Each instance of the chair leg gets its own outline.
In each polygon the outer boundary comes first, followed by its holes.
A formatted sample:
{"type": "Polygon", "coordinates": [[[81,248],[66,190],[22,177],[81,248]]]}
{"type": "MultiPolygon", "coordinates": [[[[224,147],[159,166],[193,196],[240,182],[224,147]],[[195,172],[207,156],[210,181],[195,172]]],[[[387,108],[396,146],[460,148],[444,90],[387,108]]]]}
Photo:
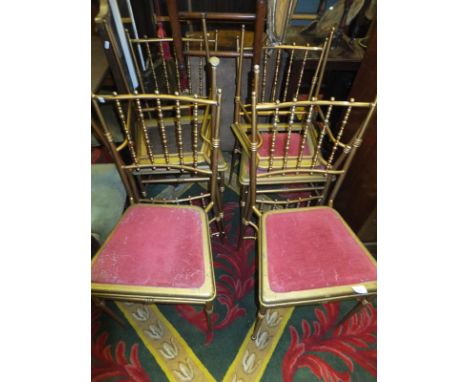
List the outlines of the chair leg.
{"type": "Polygon", "coordinates": [[[214,309],[213,308],[213,302],[211,301],[206,303],[204,308],[207,321],[207,323],[208,331],[211,333],[213,331],[212,314],[214,309]]]}
{"type": "Polygon", "coordinates": [[[233,174],[235,165],[236,159],[239,153],[239,144],[237,140],[237,138],[234,143],[234,145],[233,149],[231,153],[231,157],[230,172],[229,177],[228,184],[231,184],[233,174]]]}
{"type": "Polygon", "coordinates": [[[144,185],[142,181],[141,176],[135,176],[139,190],[142,196],[145,197],[147,196],[146,185],[144,185]]]}
{"type": "Polygon", "coordinates": [[[341,325],[345,322],[355,314],[356,314],[365,306],[370,303],[367,299],[368,298],[363,298],[362,300],[358,300],[356,304],[345,314],[346,315],[333,326],[337,327],[341,325]]]}
{"type": "Polygon", "coordinates": [[[244,205],[242,209],[241,216],[241,224],[239,232],[238,243],[238,249],[240,249],[244,240],[248,228],[252,218],[253,212],[250,200],[250,194],[246,192],[246,196],[244,205]]]}
{"type": "MultiPolygon", "coordinates": [[[[240,214],[241,220],[242,218],[245,205],[245,200],[246,186],[242,185],[240,185],[240,214]]],[[[241,221],[242,224],[242,220],[241,221]]]]}
{"type": "Polygon", "coordinates": [[[221,172],[219,172],[219,177],[218,181],[219,185],[219,203],[221,210],[222,212],[224,208],[224,201],[223,199],[225,187],[225,172],[223,171],[221,172]]]}
{"type": "Polygon", "coordinates": [[[242,220],[239,232],[238,243],[237,247],[239,251],[244,241],[244,237],[246,234],[248,226],[248,222],[246,223],[244,223],[244,218],[242,218],[242,220]]]}
{"type": "Polygon", "coordinates": [[[113,319],[118,322],[121,326],[125,326],[125,324],[111,309],[107,307],[104,300],[94,297],[93,300],[94,304],[99,307],[113,319]]]}
{"type": "Polygon", "coordinates": [[[225,230],[223,214],[219,212],[218,217],[216,223],[217,223],[217,227],[219,232],[219,237],[223,243],[226,235],[225,230]]]}
{"type": "Polygon", "coordinates": [[[262,323],[266,313],[266,308],[262,306],[260,306],[258,312],[257,311],[257,316],[253,332],[251,338],[252,340],[256,340],[258,334],[262,323]]]}
{"type": "Polygon", "coordinates": [[[224,242],[225,233],[224,220],[223,205],[222,200],[223,194],[218,192],[220,191],[218,189],[214,198],[213,214],[215,219],[215,223],[219,234],[219,238],[224,242]]]}

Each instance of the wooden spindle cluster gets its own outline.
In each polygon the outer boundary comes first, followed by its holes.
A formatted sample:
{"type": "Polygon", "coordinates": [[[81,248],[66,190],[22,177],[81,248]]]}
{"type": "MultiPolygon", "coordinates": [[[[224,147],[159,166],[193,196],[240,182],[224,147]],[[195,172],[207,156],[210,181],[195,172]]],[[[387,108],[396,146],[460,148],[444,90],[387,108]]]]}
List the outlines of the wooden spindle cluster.
{"type": "Polygon", "coordinates": [[[177,90],[180,93],[178,94],[182,93],[181,86],[180,73],[179,64],[175,48],[175,44],[173,44],[173,50],[175,65],[176,80],[177,90]]]}
{"type": "MultiPolygon", "coordinates": [[[[155,90],[159,91],[159,87],[157,79],[156,72],[153,60],[151,51],[150,46],[148,41],[145,41],[145,45],[147,54],[147,57],[153,80],[153,85],[154,83],[155,90]]],[[[147,36],[144,36],[145,39],[147,39],[147,36]]]]}
{"type": "MultiPolygon", "coordinates": [[[[119,119],[124,131],[126,139],[127,139],[130,153],[134,164],[138,164],[138,158],[136,154],[134,142],[127,123],[126,124],[126,120],[121,103],[117,98],[115,102],[119,119]]],[[[118,93],[114,92],[113,92],[114,97],[118,93]]]]}
{"type": "MultiPolygon", "coordinates": [[[[156,100],[157,108],[158,122],[160,131],[161,139],[161,145],[162,143],[164,157],[166,164],[169,164],[169,154],[168,143],[165,124],[164,121],[164,116],[162,108],[161,101],[158,97],[156,100]]],[[[158,91],[156,91],[156,95],[160,95],[158,91]]]]}
{"type": "Polygon", "coordinates": [[[289,153],[291,137],[293,124],[294,123],[296,106],[297,99],[295,98],[294,97],[290,111],[288,124],[287,131],[287,136],[283,157],[283,163],[282,168],[283,170],[287,168],[288,161],[289,157],[289,153]]]}
{"type": "MultiPolygon", "coordinates": [[[[278,128],[279,116],[279,107],[276,107],[275,109],[273,123],[273,128],[271,144],[270,149],[270,155],[269,162],[268,171],[271,171],[273,168],[274,158],[276,146],[276,140],[278,128]]],[[[276,105],[278,105],[280,100],[276,100],[276,105]]]]}
{"type": "MultiPolygon", "coordinates": [[[[187,60],[186,64],[188,81],[189,93],[192,94],[192,76],[191,61],[190,56],[187,56],[187,60]]],[[[188,53],[190,50],[190,41],[187,40],[186,43],[186,49],[188,53]]]]}
{"type": "Polygon", "coordinates": [[[261,102],[265,102],[266,85],[267,77],[268,57],[268,53],[265,49],[263,53],[264,55],[263,67],[262,76],[262,83],[261,98],[261,102]]]}
{"type": "MultiPolygon", "coordinates": [[[[306,63],[307,61],[309,50],[304,50],[303,58],[299,75],[297,83],[295,95],[295,96],[293,97],[298,98],[299,93],[301,85],[304,72],[306,63]]],[[[307,49],[311,45],[307,43],[307,49]]]]}
{"type": "MultiPolygon", "coordinates": [[[[195,102],[193,108],[193,165],[196,169],[198,165],[198,104],[199,103],[195,102]]],[[[194,94],[194,98],[198,98],[198,94],[194,94]]]]}
{"type": "MultiPolygon", "coordinates": [[[[137,98],[135,98],[137,108],[137,112],[138,124],[141,128],[143,131],[145,144],[147,151],[148,156],[151,162],[151,164],[154,164],[154,157],[152,148],[151,143],[149,137],[148,131],[142,109],[140,100],[137,96],[137,98]]],[[[133,94],[138,95],[138,93],[136,90],[133,94]]]]}
{"type": "Polygon", "coordinates": [[[312,119],[314,108],[312,104],[310,107],[309,105],[309,110],[307,116],[303,125],[301,143],[296,165],[296,168],[300,168],[302,163],[304,152],[305,147],[308,136],[309,129],[312,123],[312,119]]]}
{"type": "Polygon", "coordinates": [[[294,48],[293,49],[292,48],[290,53],[288,66],[285,83],[284,87],[283,98],[283,102],[285,102],[287,98],[288,89],[289,85],[290,78],[292,66],[294,59],[296,42],[293,43],[294,48]]]}
{"type": "MultiPolygon", "coordinates": [[[[198,69],[198,94],[204,94],[203,91],[203,73],[204,59],[201,55],[199,58],[198,69]]],[[[201,40],[199,43],[199,48],[201,52],[203,46],[203,42],[201,40]]]]}
{"type": "MultiPolygon", "coordinates": [[[[327,128],[328,128],[331,115],[333,109],[333,105],[329,105],[325,118],[325,120],[323,121],[321,130],[319,138],[314,156],[311,166],[311,169],[314,169],[317,163],[319,154],[320,153],[322,148],[323,142],[327,128]]],[[[334,101],[334,97],[332,97],[331,100],[334,101]]]]}
{"type": "Polygon", "coordinates": [[[161,62],[162,62],[164,78],[167,92],[168,94],[171,93],[171,88],[169,83],[169,79],[167,65],[165,57],[164,48],[163,44],[166,44],[161,41],[159,41],[158,44],[161,62]]]}
{"type": "MultiPolygon", "coordinates": [[[[327,172],[332,168],[332,165],[338,146],[341,142],[341,138],[343,134],[343,132],[348,122],[349,117],[353,107],[351,106],[350,105],[347,109],[340,125],[340,127],[330,155],[327,164],[326,168],[327,172]]],[[[350,98],[350,103],[354,103],[354,99],[350,98]]]]}
{"type": "Polygon", "coordinates": [[[280,65],[281,57],[281,49],[277,49],[276,52],[276,57],[275,68],[273,85],[272,92],[272,100],[276,99],[277,88],[280,65]]]}
{"type": "MultiPolygon", "coordinates": [[[[179,160],[179,164],[183,165],[184,163],[183,141],[182,130],[181,120],[180,103],[179,99],[176,99],[175,106],[176,116],[175,114],[176,134],[176,139],[178,152],[179,160]]],[[[178,92],[176,92],[175,95],[178,96],[178,92]]]]}

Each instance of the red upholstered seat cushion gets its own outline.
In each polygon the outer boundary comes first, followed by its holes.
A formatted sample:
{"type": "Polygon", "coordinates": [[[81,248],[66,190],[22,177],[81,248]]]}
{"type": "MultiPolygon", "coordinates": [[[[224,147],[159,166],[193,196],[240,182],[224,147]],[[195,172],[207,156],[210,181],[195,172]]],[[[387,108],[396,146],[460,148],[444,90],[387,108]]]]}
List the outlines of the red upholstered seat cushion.
{"type": "Polygon", "coordinates": [[[268,276],[271,290],[278,292],[286,292],[355,284],[370,281],[376,281],[376,266],[369,258],[357,240],[351,233],[336,211],[327,207],[302,210],[287,210],[265,215],[266,254],[268,262],[268,276]]]}
{"type": "Polygon", "coordinates": [[[134,205],[128,209],[119,222],[116,228],[94,262],[92,268],[92,282],[96,283],[181,288],[198,288],[204,283],[205,273],[203,257],[203,235],[207,233],[203,231],[202,210],[194,207],[177,207],[149,205],[134,205]]]}
{"type": "MultiPolygon", "coordinates": [[[[300,151],[302,136],[300,133],[291,133],[290,144],[288,152],[288,156],[297,156],[300,151]]],[[[270,153],[271,144],[273,135],[272,133],[260,133],[263,140],[263,144],[259,147],[258,152],[261,157],[269,157],[270,153]]],[[[275,147],[274,156],[283,156],[284,154],[287,138],[287,133],[277,133],[275,141],[275,147]]],[[[303,154],[306,155],[310,155],[310,150],[306,141],[303,154]]]]}

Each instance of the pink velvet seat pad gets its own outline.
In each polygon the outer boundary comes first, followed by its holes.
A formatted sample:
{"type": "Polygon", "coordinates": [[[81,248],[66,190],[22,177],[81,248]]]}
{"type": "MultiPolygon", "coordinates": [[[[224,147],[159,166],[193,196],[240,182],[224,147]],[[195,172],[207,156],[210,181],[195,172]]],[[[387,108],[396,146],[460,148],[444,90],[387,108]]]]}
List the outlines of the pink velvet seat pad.
{"type": "Polygon", "coordinates": [[[193,208],[168,207],[144,205],[136,205],[129,208],[118,224],[110,239],[100,253],[92,267],[92,282],[96,283],[181,288],[197,288],[202,286],[205,278],[205,273],[203,257],[203,236],[201,211],[193,208]]]}
{"type": "MultiPolygon", "coordinates": [[[[259,147],[258,152],[261,157],[270,157],[270,151],[273,134],[271,133],[260,133],[263,140],[263,144],[259,147]]],[[[288,152],[288,156],[297,156],[300,151],[302,136],[300,133],[292,133],[291,135],[290,144],[288,152]]],[[[275,147],[274,156],[283,156],[284,154],[287,138],[287,133],[277,133],[275,141],[275,147]]],[[[306,141],[303,154],[306,155],[310,155],[310,150],[306,141]]]]}
{"type": "Polygon", "coordinates": [[[278,292],[287,292],[354,284],[376,280],[376,267],[343,223],[335,209],[323,208],[270,214],[265,217],[266,233],[266,254],[268,262],[268,277],[271,290],[278,292]]]}

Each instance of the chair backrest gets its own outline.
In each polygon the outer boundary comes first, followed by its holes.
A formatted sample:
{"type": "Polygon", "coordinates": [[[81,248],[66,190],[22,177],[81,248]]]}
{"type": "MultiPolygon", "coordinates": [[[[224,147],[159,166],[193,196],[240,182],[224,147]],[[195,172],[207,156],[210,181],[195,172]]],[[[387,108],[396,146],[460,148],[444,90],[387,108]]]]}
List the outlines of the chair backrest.
{"type": "MultiPolygon", "coordinates": [[[[153,94],[115,94],[110,95],[92,94],[92,100],[99,127],[102,131],[111,152],[118,165],[127,175],[131,202],[169,203],[192,202],[196,199],[203,199],[203,204],[207,200],[219,197],[217,186],[217,166],[219,155],[219,128],[221,88],[210,98],[201,98],[196,95],[190,96],[161,94],[157,91],[153,94]],[[147,197],[141,188],[141,178],[145,184],[160,184],[208,182],[208,193],[182,199],[160,199],[147,197]],[[125,139],[124,143],[118,147],[102,113],[102,105],[106,103],[112,103],[117,111],[125,139]],[[205,108],[210,108],[209,132],[205,134],[201,128],[201,110],[205,108]],[[200,140],[208,140],[210,157],[202,167],[199,155],[206,155],[200,152],[200,140]],[[128,150],[128,159],[122,154],[124,145],[128,150]]],[[[216,67],[220,61],[213,56],[210,60],[213,75],[212,82],[216,77],[216,67]]]]}
{"type": "MultiPolygon", "coordinates": [[[[361,145],[363,136],[376,107],[376,99],[372,102],[355,102],[354,98],[348,101],[318,100],[313,96],[311,100],[301,101],[294,100],[290,102],[257,103],[260,70],[257,65],[254,70],[254,90],[252,94],[252,133],[250,137],[250,202],[253,207],[258,201],[256,197],[257,178],[283,177],[290,177],[294,175],[314,176],[325,185],[320,187],[312,187],[310,196],[303,198],[299,201],[307,205],[314,200],[321,204],[327,203],[331,206],[344,179],[357,149],[361,145]],[[258,131],[258,118],[260,114],[273,116],[273,123],[271,128],[272,136],[269,153],[269,166],[259,172],[259,161],[257,157],[257,152],[259,140],[258,131]],[[284,145],[284,153],[278,164],[278,158],[274,156],[279,118],[285,118],[286,122],[283,128],[286,133],[286,141],[284,145]],[[289,149],[292,133],[292,127],[298,117],[302,117],[300,137],[300,145],[294,158],[289,149]],[[359,126],[351,138],[345,141],[345,131],[351,118],[359,126]],[[306,141],[311,134],[314,141],[315,152],[305,155],[306,141]],[[315,123],[311,120],[315,110],[319,117],[315,123]],[[360,112],[352,113],[359,110],[368,109],[365,114],[360,112]],[[300,108],[304,108],[300,113],[296,110],[300,108]]],[[[285,207],[297,204],[298,200],[290,200],[276,203],[285,207]]]]}
{"type": "MultiPolygon", "coordinates": [[[[262,58],[261,79],[260,86],[257,93],[260,102],[273,102],[278,99],[283,101],[291,100],[298,97],[302,87],[308,90],[308,100],[318,96],[323,78],[335,28],[332,28],[328,37],[324,39],[323,43],[317,46],[290,44],[285,44],[267,45],[262,48],[262,58]],[[316,60],[317,62],[311,81],[306,83],[304,79],[304,74],[307,63],[312,60],[316,60]],[[295,78],[294,84],[291,76],[292,69],[295,61],[299,63],[300,67],[299,72],[295,78]]],[[[245,48],[244,44],[245,28],[242,26],[240,38],[237,43],[239,55],[237,62],[236,101],[236,112],[235,118],[237,123],[240,122],[240,117],[243,115],[249,119],[249,112],[242,103],[241,98],[243,59],[245,48]]]]}
{"type": "Polygon", "coordinates": [[[145,93],[150,93],[157,90],[162,93],[172,94],[177,91],[181,94],[195,94],[206,97],[210,96],[208,90],[212,88],[207,82],[208,77],[206,69],[210,56],[210,52],[217,49],[218,36],[217,31],[211,33],[203,32],[203,38],[182,38],[184,49],[184,61],[183,65],[186,69],[185,73],[180,71],[180,67],[175,49],[174,38],[168,38],[131,38],[128,30],[126,30],[127,39],[129,43],[132,58],[141,85],[140,90],[145,93]]]}

